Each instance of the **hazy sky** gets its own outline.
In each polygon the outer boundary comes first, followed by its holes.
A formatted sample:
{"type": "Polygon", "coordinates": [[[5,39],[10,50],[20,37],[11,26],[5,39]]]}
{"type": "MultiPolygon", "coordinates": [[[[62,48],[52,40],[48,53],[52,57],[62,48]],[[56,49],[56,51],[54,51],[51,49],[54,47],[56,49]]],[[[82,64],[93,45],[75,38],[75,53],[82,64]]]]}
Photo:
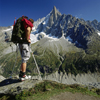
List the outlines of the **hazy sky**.
{"type": "Polygon", "coordinates": [[[53,6],[57,6],[56,7],[61,13],[62,14],[71,14],[71,15],[79,18],[83,18],[84,20],[88,20],[93,21],[91,20],[97,19],[98,22],[100,22],[100,0],[0,0],[0,26],[9,26],[13,25],[14,19],[15,17],[18,18],[22,16],[23,15],[30,17],[28,18],[33,18],[34,20],[35,21],[40,18],[44,17],[49,13],[50,13],[53,8],[53,6]]]}

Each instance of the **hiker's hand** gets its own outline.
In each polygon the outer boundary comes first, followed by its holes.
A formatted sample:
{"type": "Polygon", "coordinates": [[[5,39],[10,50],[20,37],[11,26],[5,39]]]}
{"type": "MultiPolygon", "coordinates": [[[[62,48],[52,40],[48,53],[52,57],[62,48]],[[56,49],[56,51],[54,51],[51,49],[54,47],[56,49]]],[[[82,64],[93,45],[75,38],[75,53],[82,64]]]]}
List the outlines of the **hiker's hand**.
{"type": "Polygon", "coordinates": [[[28,41],[27,39],[28,43],[32,43],[31,42],[30,38],[28,41]]]}

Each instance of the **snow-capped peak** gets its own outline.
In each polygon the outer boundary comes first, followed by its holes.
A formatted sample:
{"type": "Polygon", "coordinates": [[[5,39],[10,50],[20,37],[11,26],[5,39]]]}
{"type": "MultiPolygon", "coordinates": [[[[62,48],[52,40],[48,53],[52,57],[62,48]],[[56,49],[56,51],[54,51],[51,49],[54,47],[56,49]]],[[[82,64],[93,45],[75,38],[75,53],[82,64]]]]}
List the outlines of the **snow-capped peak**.
{"type": "Polygon", "coordinates": [[[3,32],[12,31],[13,27],[12,25],[10,28],[3,30],[1,31],[3,32]]]}
{"type": "Polygon", "coordinates": [[[43,22],[43,25],[46,25],[48,22],[50,16],[50,12],[45,18],[43,22]]]}

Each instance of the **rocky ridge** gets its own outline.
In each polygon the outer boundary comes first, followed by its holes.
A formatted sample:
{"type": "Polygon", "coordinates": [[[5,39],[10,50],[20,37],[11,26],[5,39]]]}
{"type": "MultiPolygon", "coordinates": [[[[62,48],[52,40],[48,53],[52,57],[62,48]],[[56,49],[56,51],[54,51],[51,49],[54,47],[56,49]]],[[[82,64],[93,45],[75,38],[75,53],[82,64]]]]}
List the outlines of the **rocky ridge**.
{"type": "Polygon", "coordinates": [[[92,74],[94,73],[83,74],[79,74],[75,76],[76,75],[70,74],[68,74],[64,73],[66,74],[56,72],[55,73],[48,75],[42,78],[42,79],[41,81],[39,76],[33,76],[29,79],[22,82],[19,82],[18,79],[14,78],[9,79],[11,78],[9,78],[4,80],[4,78],[0,83],[0,94],[6,94],[15,95],[20,93],[25,90],[30,90],[28,89],[32,88],[37,84],[46,80],[52,81],[60,83],[69,85],[70,84],[77,84],[81,86],[82,84],[85,88],[87,86],[89,90],[93,88],[97,88],[100,89],[100,73],[96,73],[92,74]]]}
{"type": "Polygon", "coordinates": [[[38,28],[38,33],[43,32],[45,32],[47,34],[52,34],[50,35],[55,36],[59,38],[63,36],[66,38],[70,37],[71,38],[71,42],[76,44],[77,47],[82,47],[80,48],[86,49],[87,47],[87,43],[89,46],[90,41],[92,41],[93,36],[96,40],[96,37],[98,37],[97,30],[99,30],[99,23],[98,25],[94,23],[98,23],[94,21],[93,22],[85,21],[81,19],[79,19],[71,15],[62,14],[57,10],[55,6],[54,6],[53,10],[50,13],[38,27],[37,30],[38,28]],[[98,27],[95,26],[97,25],[98,27]]]}

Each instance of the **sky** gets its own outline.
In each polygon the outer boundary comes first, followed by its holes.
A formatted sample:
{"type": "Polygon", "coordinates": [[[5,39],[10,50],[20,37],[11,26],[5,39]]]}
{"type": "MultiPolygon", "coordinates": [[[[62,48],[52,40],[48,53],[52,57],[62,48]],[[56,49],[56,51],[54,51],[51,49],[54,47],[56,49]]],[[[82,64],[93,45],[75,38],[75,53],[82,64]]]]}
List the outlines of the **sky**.
{"type": "Polygon", "coordinates": [[[46,17],[46,15],[48,15],[55,5],[57,9],[58,9],[61,14],[71,14],[73,16],[80,18],[82,18],[87,21],[88,20],[93,21],[95,18],[99,23],[100,21],[100,0],[0,0],[0,26],[6,27],[8,26],[12,26],[14,22],[15,16],[17,19],[23,15],[28,16],[30,18],[34,19],[34,21],[38,20],[40,18],[46,17]]]}

